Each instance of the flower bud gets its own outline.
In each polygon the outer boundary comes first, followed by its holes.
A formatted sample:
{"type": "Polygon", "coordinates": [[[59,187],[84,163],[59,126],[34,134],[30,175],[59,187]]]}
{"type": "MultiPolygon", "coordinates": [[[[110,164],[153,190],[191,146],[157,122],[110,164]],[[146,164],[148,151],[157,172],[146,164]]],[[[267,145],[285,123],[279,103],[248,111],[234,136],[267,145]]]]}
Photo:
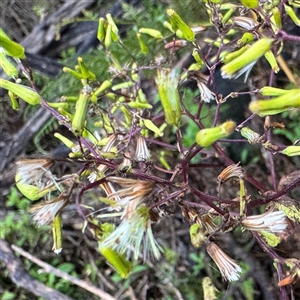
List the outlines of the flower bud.
{"type": "Polygon", "coordinates": [[[294,146],[289,146],[284,149],[281,153],[282,153],[288,156],[296,156],[300,155],[300,146],[292,145],[294,146]]]}
{"type": "Polygon", "coordinates": [[[82,58],[80,57],[78,57],[79,68],[81,73],[82,74],[84,79],[95,80],[96,78],[95,74],[89,71],[85,64],[84,63],[82,58]]]}
{"type": "Polygon", "coordinates": [[[179,99],[178,86],[178,77],[175,72],[175,70],[170,71],[169,69],[157,69],[157,75],[156,82],[161,102],[164,110],[166,122],[171,125],[179,126],[180,121],[182,113],[179,99]]]}
{"type": "Polygon", "coordinates": [[[141,34],[139,33],[137,33],[137,36],[139,43],[141,51],[145,56],[149,51],[148,47],[143,39],[141,34]]]}
{"type": "Polygon", "coordinates": [[[94,95],[97,96],[104,92],[112,86],[112,82],[109,80],[105,80],[100,86],[100,87],[95,90],[94,95]]]}
{"type": "Polygon", "coordinates": [[[269,38],[262,38],[256,42],[249,48],[239,56],[227,64],[224,65],[221,69],[221,73],[223,78],[236,78],[245,72],[249,72],[256,61],[268,51],[271,47],[274,40],[269,38]]]}
{"type": "Polygon", "coordinates": [[[162,39],[163,37],[160,31],[150,28],[140,28],[139,31],[139,33],[141,33],[149,35],[152,37],[156,38],[157,39],[162,39]]]}
{"type": "Polygon", "coordinates": [[[24,47],[17,43],[13,41],[6,35],[4,31],[0,28],[0,47],[3,47],[6,51],[8,55],[18,58],[22,59],[25,58],[25,52],[24,47]]]}
{"type": "Polygon", "coordinates": [[[275,73],[277,74],[280,70],[279,66],[278,65],[277,61],[272,51],[268,50],[270,51],[267,51],[264,55],[267,60],[269,63],[271,67],[274,72],[275,73]]]}
{"type": "Polygon", "coordinates": [[[116,270],[122,278],[126,278],[130,275],[129,274],[132,269],[132,267],[131,263],[127,260],[123,254],[119,254],[118,252],[107,247],[99,247],[99,251],[116,270]]]}
{"type": "Polygon", "coordinates": [[[259,1],[257,0],[240,0],[240,1],[244,6],[248,8],[253,8],[251,9],[258,7],[259,3],[259,1]]]}
{"type": "Polygon", "coordinates": [[[0,47],[0,65],[4,72],[8,77],[16,79],[18,76],[18,71],[16,67],[8,60],[4,52],[4,49],[0,47]]]}
{"type": "Polygon", "coordinates": [[[267,96],[280,96],[290,92],[290,90],[287,90],[276,88],[270,86],[266,86],[262,88],[261,88],[259,92],[262,94],[260,95],[267,96]]]}
{"type": "Polygon", "coordinates": [[[226,54],[222,60],[225,64],[226,64],[232,61],[236,58],[238,57],[243,53],[249,48],[250,48],[250,45],[245,45],[247,46],[244,46],[237,50],[226,54]]]}
{"type": "Polygon", "coordinates": [[[4,79],[0,79],[0,87],[10,91],[16,95],[23,100],[31,105],[35,105],[40,103],[40,97],[38,94],[28,87],[18,84],[8,81],[4,79]]]}
{"type": "Polygon", "coordinates": [[[53,246],[52,250],[57,254],[59,254],[62,250],[62,221],[60,216],[58,215],[57,214],[54,218],[52,226],[53,245],[53,246]]]}
{"type": "Polygon", "coordinates": [[[242,37],[237,41],[237,44],[242,46],[248,44],[253,41],[254,37],[255,36],[251,33],[249,32],[245,32],[247,33],[244,33],[242,37]]]}
{"type": "Polygon", "coordinates": [[[98,24],[98,26],[97,37],[100,42],[103,42],[105,38],[105,22],[104,18],[100,18],[98,24]]]}
{"type": "Polygon", "coordinates": [[[201,129],[197,134],[196,137],[196,142],[202,147],[207,147],[209,146],[218,140],[224,138],[228,136],[234,131],[236,124],[235,122],[231,121],[226,121],[226,122],[216,127],[212,128],[201,129]]]}
{"type": "Polygon", "coordinates": [[[112,39],[112,25],[110,24],[108,24],[106,29],[106,33],[105,37],[104,42],[105,47],[107,48],[111,45],[112,39]]]}
{"type": "Polygon", "coordinates": [[[284,3],[284,6],[285,10],[288,15],[297,26],[300,26],[300,20],[297,16],[295,12],[292,7],[288,6],[290,5],[285,5],[284,3]]]}
{"type": "Polygon", "coordinates": [[[176,31],[178,28],[182,33],[184,38],[189,41],[193,41],[195,40],[195,36],[193,31],[192,30],[181,18],[173,9],[168,9],[167,12],[170,18],[170,22],[172,26],[172,28],[176,31]]]}
{"type": "Polygon", "coordinates": [[[271,21],[277,26],[277,30],[282,28],[281,16],[280,9],[279,11],[278,7],[274,7],[272,11],[273,15],[272,14],[271,21]]]}
{"type": "Polygon", "coordinates": [[[254,101],[250,103],[249,108],[253,113],[257,113],[260,116],[272,115],[280,113],[289,109],[300,107],[300,89],[295,89],[291,90],[287,93],[276,98],[274,98],[270,100],[260,100],[254,101]]]}
{"type": "Polygon", "coordinates": [[[73,131],[76,136],[80,136],[82,134],[84,127],[85,120],[90,98],[91,96],[92,89],[89,85],[85,85],[87,86],[84,86],[81,92],[78,100],[76,103],[75,109],[75,113],[72,122],[72,129],[73,131]]]}
{"type": "Polygon", "coordinates": [[[19,110],[19,105],[18,98],[15,94],[10,91],[8,91],[8,95],[11,101],[12,107],[15,110],[19,110]]]}

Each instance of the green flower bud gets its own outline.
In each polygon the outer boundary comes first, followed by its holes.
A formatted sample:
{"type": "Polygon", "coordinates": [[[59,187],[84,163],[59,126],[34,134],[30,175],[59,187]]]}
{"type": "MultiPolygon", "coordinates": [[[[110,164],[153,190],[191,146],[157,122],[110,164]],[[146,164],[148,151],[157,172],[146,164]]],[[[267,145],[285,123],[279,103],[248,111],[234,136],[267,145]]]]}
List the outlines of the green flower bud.
{"type": "Polygon", "coordinates": [[[161,102],[164,110],[166,122],[170,125],[174,125],[178,127],[182,114],[179,97],[178,88],[178,78],[175,72],[175,70],[171,71],[168,69],[157,69],[157,75],[156,82],[161,102]]]}
{"type": "Polygon", "coordinates": [[[254,35],[252,33],[248,32],[244,33],[243,35],[237,42],[238,45],[244,45],[248,44],[253,41],[254,37],[254,35]]]}
{"type": "Polygon", "coordinates": [[[146,44],[143,39],[141,34],[139,33],[137,33],[137,37],[139,42],[140,48],[142,53],[145,55],[149,52],[149,50],[146,44]]]}
{"type": "Polygon", "coordinates": [[[284,154],[288,156],[296,156],[300,155],[300,146],[292,145],[294,146],[289,146],[285,148],[282,152],[284,154]]]}
{"type": "Polygon", "coordinates": [[[105,80],[100,86],[100,87],[95,90],[94,95],[98,96],[98,95],[102,93],[108,89],[112,86],[112,81],[108,80],[105,80]]]}
{"type": "Polygon", "coordinates": [[[134,82],[130,81],[126,82],[124,82],[117,84],[112,87],[112,90],[115,91],[122,89],[127,89],[133,86],[134,84],[134,82]]]}
{"type": "Polygon", "coordinates": [[[83,76],[84,79],[95,80],[96,78],[95,74],[89,71],[85,64],[84,63],[82,58],[81,57],[77,57],[79,58],[77,59],[79,64],[80,71],[83,76]]]}
{"type": "Polygon", "coordinates": [[[193,49],[192,56],[193,56],[195,60],[198,64],[199,65],[203,66],[204,64],[203,60],[201,58],[197,49],[193,49]]]}
{"type": "Polygon", "coordinates": [[[64,67],[63,70],[63,72],[68,73],[75,77],[76,78],[80,79],[84,79],[84,75],[81,73],[77,71],[71,69],[67,67],[64,67]]]}
{"type": "Polygon", "coordinates": [[[8,94],[12,104],[12,108],[15,110],[19,110],[19,105],[18,98],[15,94],[10,91],[8,91],[8,94]]]}
{"type": "Polygon", "coordinates": [[[0,48],[0,65],[4,72],[7,76],[12,78],[15,79],[18,77],[18,71],[16,67],[8,60],[2,48],[0,48]]]}
{"type": "Polygon", "coordinates": [[[106,17],[109,25],[110,24],[112,26],[112,30],[113,36],[112,34],[113,39],[115,42],[118,41],[118,31],[119,31],[117,26],[114,21],[110,13],[105,15],[107,16],[106,17]]]}
{"type": "Polygon", "coordinates": [[[271,67],[274,72],[275,73],[277,74],[280,70],[279,66],[278,65],[277,61],[272,51],[268,50],[270,51],[267,51],[264,55],[267,60],[269,63],[271,67]]]}
{"type": "Polygon", "coordinates": [[[163,132],[160,131],[160,130],[151,120],[147,119],[143,119],[143,123],[145,127],[159,136],[163,136],[163,132]]]}
{"type": "Polygon", "coordinates": [[[70,149],[71,149],[75,146],[74,142],[73,142],[64,136],[59,133],[54,133],[54,136],[60,140],[65,145],[70,149]]]}
{"type": "Polygon", "coordinates": [[[100,42],[103,42],[105,38],[105,22],[104,18],[100,18],[98,24],[98,26],[97,37],[100,42]]]}
{"type": "Polygon", "coordinates": [[[89,85],[85,85],[87,86],[84,86],[80,94],[78,101],[76,102],[75,111],[74,117],[72,121],[72,129],[74,133],[76,136],[80,136],[82,133],[84,129],[85,120],[90,98],[91,97],[92,89],[89,85]]]}
{"type": "Polygon", "coordinates": [[[264,96],[280,96],[290,92],[292,90],[287,90],[276,88],[270,86],[266,86],[262,88],[261,88],[259,92],[264,96]]]}
{"type": "Polygon", "coordinates": [[[163,37],[160,31],[150,28],[140,28],[139,31],[139,33],[141,33],[149,35],[152,37],[159,39],[162,39],[163,37]]]}
{"type": "Polygon", "coordinates": [[[114,250],[110,249],[106,247],[100,247],[99,250],[100,252],[107,260],[116,270],[122,278],[126,278],[128,277],[130,272],[132,269],[132,264],[127,260],[126,259],[124,255],[119,254],[114,250]]]}
{"type": "Polygon", "coordinates": [[[59,254],[62,250],[62,221],[60,216],[58,215],[57,214],[54,218],[52,226],[53,245],[53,246],[52,250],[57,254],[59,254]]]}
{"type": "Polygon", "coordinates": [[[201,129],[197,134],[196,137],[196,142],[202,147],[207,147],[209,146],[218,140],[226,137],[230,135],[234,130],[236,126],[236,123],[232,121],[226,121],[226,122],[216,127],[212,128],[201,129]]]}
{"type": "Polygon", "coordinates": [[[245,7],[250,8],[254,8],[258,7],[259,3],[259,1],[257,0],[240,0],[240,1],[245,7]]]}
{"type": "Polygon", "coordinates": [[[246,45],[237,50],[229,53],[225,55],[223,59],[221,60],[225,63],[228,63],[232,61],[236,58],[238,57],[248,49],[251,47],[248,45],[246,45]]]}
{"type": "Polygon", "coordinates": [[[260,100],[254,101],[250,103],[249,108],[253,113],[257,113],[260,116],[272,115],[280,113],[287,110],[295,108],[300,107],[300,89],[294,89],[292,90],[291,90],[287,93],[276,98],[274,98],[270,100],[260,100]]]}
{"type": "Polygon", "coordinates": [[[18,84],[8,81],[4,79],[0,79],[0,87],[10,91],[16,95],[23,100],[31,105],[35,105],[40,103],[40,97],[38,94],[28,87],[18,84]]]}
{"type": "Polygon", "coordinates": [[[170,18],[170,22],[172,26],[172,28],[176,31],[178,28],[182,33],[184,38],[189,41],[193,41],[195,40],[195,36],[193,31],[192,30],[181,18],[174,10],[170,9],[168,9],[167,12],[170,18]]]}
{"type": "Polygon", "coordinates": [[[282,27],[281,18],[281,14],[278,8],[279,7],[274,7],[272,11],[273,15],[272,14],[271,20],[277,27],[277,28],[281,29],[282,27]]]}
{"type": "Polygon", "coordinates": [[[221,73],[223,78],[236,78],[245,72],[249,72],[256,61],[268,51],[271,47],[274,40],[269,38],[262,38],[256,42],[249,48],[239,56],[227,64],[224,65],[221,69],[221,73]]]}
{"type": "Polygon", "coordinates": [[[144,109],[151,109],[152,107],[153,106],[147,103],[135,102],[129,102],[125,104],[127,105],[131,108],[144,109]]]}
{"type": "Polygon", "coordinates": [[[109,24],[107,26],[105,38],[104,43],[105,47],[107,47],[107,48],[111,45],[112,39],[112,26],[113,25],[109,24]]]}
{"type": "Polygon", "coordinates": [[[8,55],[18,58],[22,59],[25,58],[25,52],[24,47],[17,43],[13,41],[6,35],[4,31],[0,28],[0,46],[4,48],[6,51],[8,55]]]}
{"type": "Polygon", "coordinates": [[[289,6],[284,4],[284,7],[286,12],[292,20],[297,26],[300,26],[300,20],[297,16],[295,12],[292,7],[289,6]]]}

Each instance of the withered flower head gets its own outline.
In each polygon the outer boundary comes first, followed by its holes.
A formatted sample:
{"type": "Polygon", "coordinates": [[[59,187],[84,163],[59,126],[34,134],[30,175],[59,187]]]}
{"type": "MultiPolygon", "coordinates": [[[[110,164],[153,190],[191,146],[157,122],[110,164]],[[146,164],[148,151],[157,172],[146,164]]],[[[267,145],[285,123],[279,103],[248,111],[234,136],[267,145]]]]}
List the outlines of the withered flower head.
{"type": "Polygon", "coordinates": [[[233,20],[236,25],[248,31],[253,29],[258,25],[259,25],[254,19],[242,16],[237,16],[239,17],[234,17],[234,20],[233,20]]]}
{"type": "Polygon", "coordinates": [[[67,205],[68,201],[67,194],[63,193],[56,198],[50,201],[42,203],[37,204],[31,207],[29,210],[33,215],[33,220],[36,221],[37,226],[50,225],[53,221],[55,216],[67,205]]]}
{"type": "Polygon", "coordinates": [[[279,210],[280,211],[271,211],[260,215],[250,216],[243,218],[241,222],[244,227],[245,228],[249,230],[256,231],[263,231],[280,234],[280,233],[284,233],[287,228],[288,225],[287,220],[284,213],[283,212],[279,210]]]}
{"type": "Polygon", "coordinates": [[[137,206],[142,202],[144,197],[150,194],[153,188],[154,184],[151,182],[139,180],[123,178],[115,177],[109,177],[106,179],[110,182],[120,184],[124,188],[117,191],[109,195],[109,198],[115,198],[120,197],[120,201],[115,204],[120,207],[124,207],[124,211],[123,216],[125,218],[130,218],[134,213],[137,206]]]}
{"type": "Polygon", "coordinates": [[[211,102],[210,101],[215,99],[216,95],[209,89],[205,83],[198,81],[197,85],[200,92],[201,100],[202,100],[207,103],[211,102]]]}
{"type": "Polygon", "coordinates": [[[20,159],[20,160],[16,162],[17,170],[16,172],[19,176],[21,182],[23,183],[36,185],[40,187],[43,186],[42,181],[42,180],[44,176],[50,178],[54,177],[50,171],[49,172],[50,167],[54,164],[53,160],[49,158],[39,158],[37,159],[20,159]]]}
{"type": "Polygon", "coordinates": [[[215,243],[211,242],[211,243],[207,244],[206,249],[208,253],[214,261],[218,267],[224,279],[230,281],[234,281],[238,280],[240,275],[238,274],[242,272],[241,268],[236,261],[232,259],[218,247],[215,243]]]}
{"type": "Polygon", "coordinates": [[[137,161],[146,161],[150,159],[150,155],[151,156],[145,140],[143,137],[139,137],[137,141],[135,156],[137,161]]]}
{"type": "Polygon", "coordinates": [[[135,210],[130,216],[130,218],[124,218],[116,230],[113,231],[109,237],[104,240],[99,246],[117,250],[120,254],[126,253],[129,258],[132,251],[133,253],[134,259],[138,259],[142,244],[143,242],[143,251],[144,261],[146,258],[149,251],[158,260],[163,249],[159,245],[155,239],[151,228],[150,209],[146,205],[142,203],[135,210]]]}
{"type": "Polygon", "coordinates": [[[219,183],[224,183],[228,181],[229,179],[234,178],[239,178],[243,177],[243,171],[241,167],[238,165],[241,163],[236,163],[238,164],[233,164],[228,166],[219,174],[217,178],[219,183]]]}

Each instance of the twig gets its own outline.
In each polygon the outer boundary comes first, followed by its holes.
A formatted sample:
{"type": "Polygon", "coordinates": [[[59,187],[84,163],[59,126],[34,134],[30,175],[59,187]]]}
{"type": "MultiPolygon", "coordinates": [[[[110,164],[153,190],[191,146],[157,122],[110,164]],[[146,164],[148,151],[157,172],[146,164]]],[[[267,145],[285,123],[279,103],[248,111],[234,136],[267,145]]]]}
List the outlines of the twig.
{"type": "Polygon", "coordinates": [[[52,300],[71,300],[73,299],[45,285],[39,281],[32,278],[27,272],[23,266],[22,262],[19,258],[15,256],[8,242],[0,238],[0,259],[5,265],[9,273],[9,275],[13,282],[19,286],[29,291],[35,295],[42,298],[52,300]]]}
{"type": "Polygon", "coordinates": [[[45,272],[50,273],[51,273],[72,283],[98,296],[102,299],[107,300],[117,300],[104,291],[82,280],[76,278],[56,268],[55,268],[48,264],[40,260],[29,253],[25,251],[21,248],[15,245],[11,245],[11,248],[26,258],[35,263],[44,269],[45,272]]]}

